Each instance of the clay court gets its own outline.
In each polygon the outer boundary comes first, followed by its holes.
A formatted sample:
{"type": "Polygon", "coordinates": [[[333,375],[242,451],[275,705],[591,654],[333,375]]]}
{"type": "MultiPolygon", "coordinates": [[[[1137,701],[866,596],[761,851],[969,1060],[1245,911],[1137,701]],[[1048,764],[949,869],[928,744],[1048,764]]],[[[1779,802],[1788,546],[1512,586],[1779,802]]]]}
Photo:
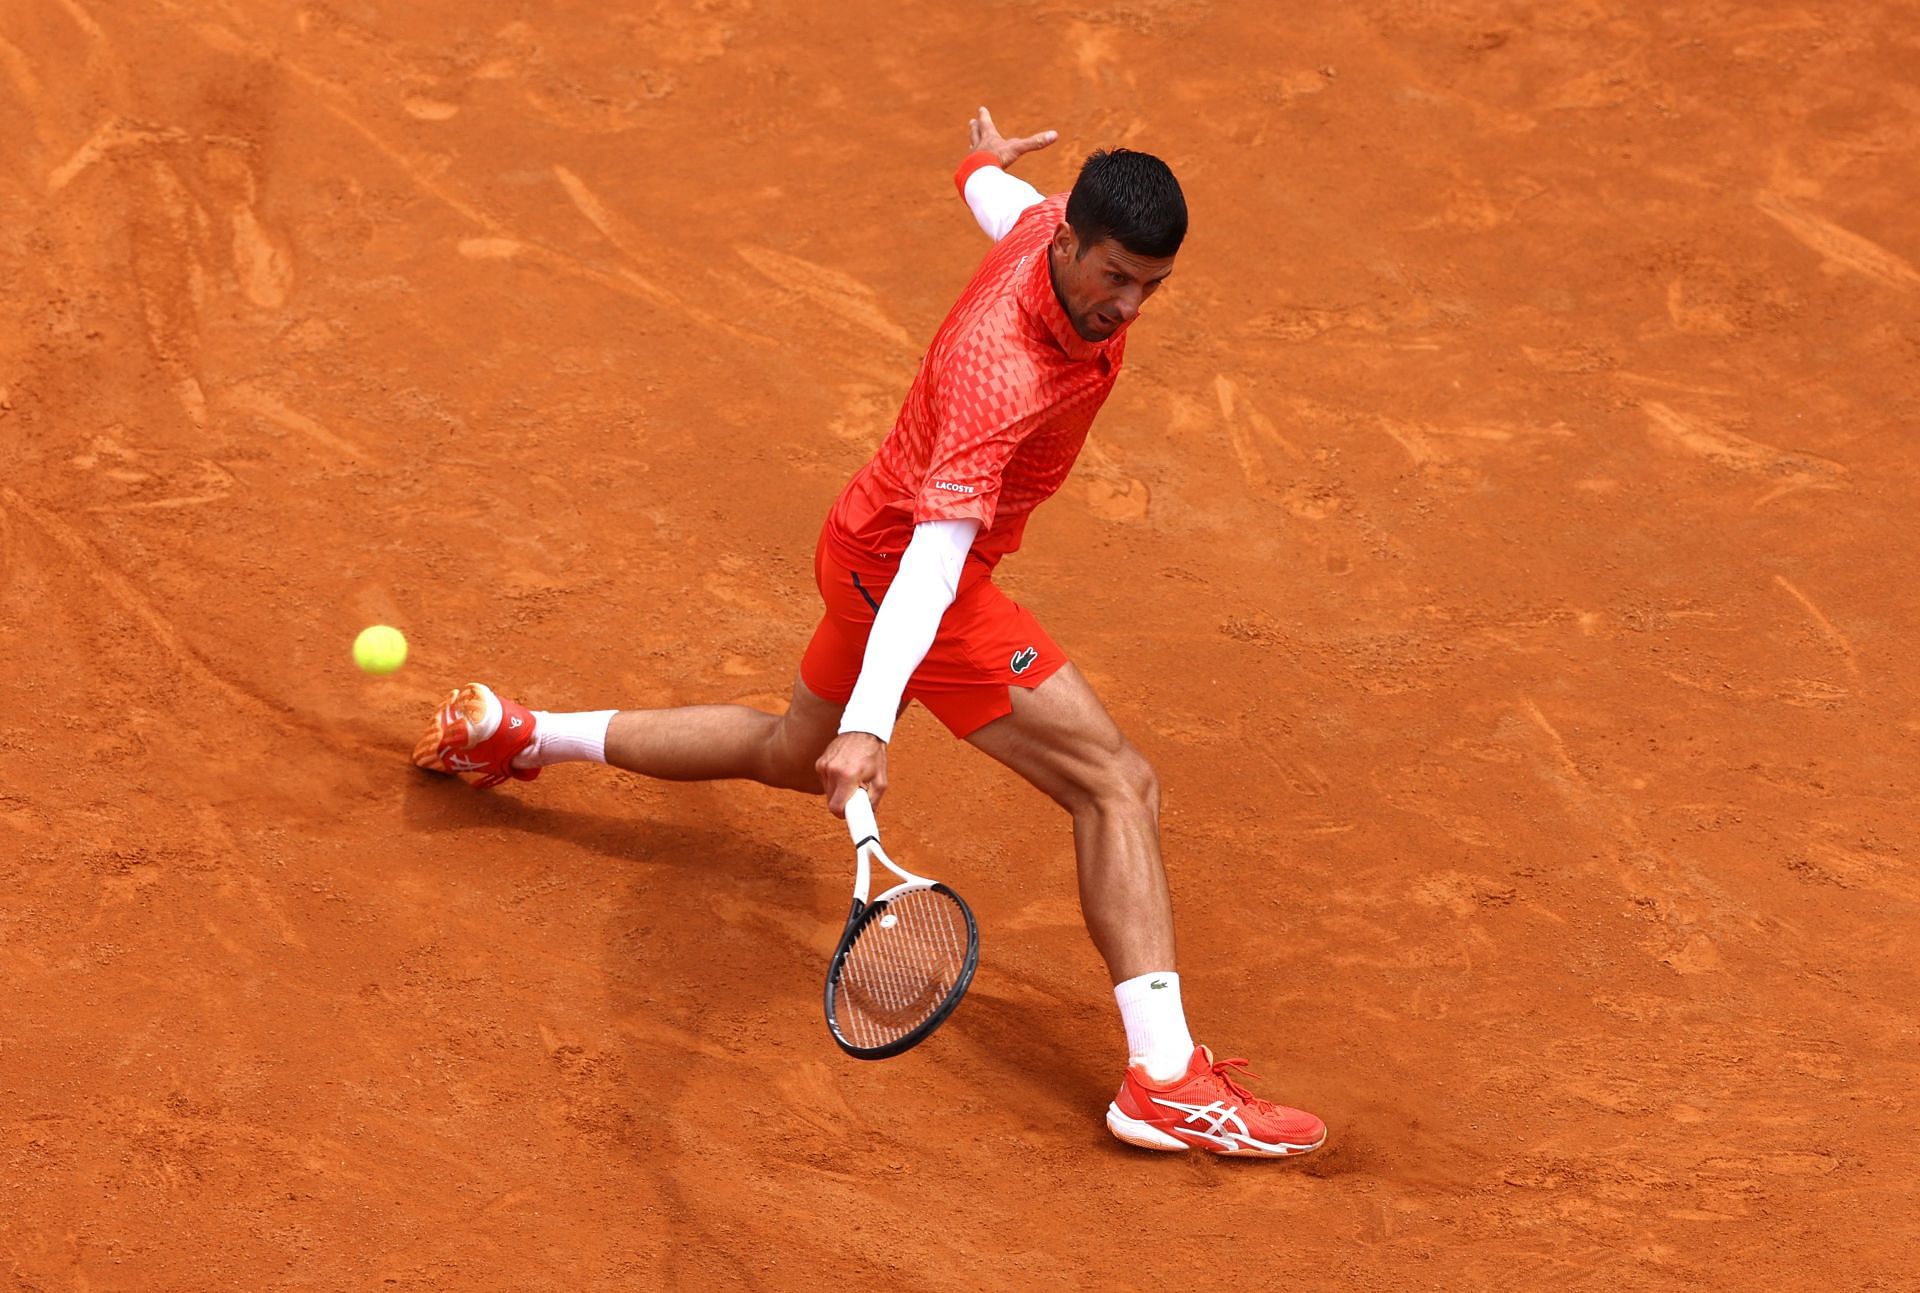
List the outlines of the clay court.
{"type": "Polygon", "coordinates": [[[1920,357],[1920,18],[1912,4],[1114,4],[501,0],[6,0],[0,19],[0,1094],[0,1284],[24,1290],[1231,1289],[1911,1289],[1916,1287],[1920,695],[1912,676],[1920,357]],[[485,794],[408,766],[417,731],[450,685],[478,677],[545,709],[735,701],[781,707],[818,610],[810,562],[823,511],[885,433],[923,347],[987,246],[949,182],[979,103],[1012,131],[1062,131],[1017,173],[1058,192],[1089,149],[1120,142],[1166,156],[1186,185],[1194,229],[1077,469],[1000,577],[1064,644],[1159,771],[1189,1013],[1200,1040],[1254,1061],[1255,1089],[1325,1116],[1329,1146],[1294,1164],[1135,1152],[1102,1127],[1125,1053],[1104,971],[1079,922],[1067,817],[916,709],[901,723],[883,817],[894,852],[953,881],[980,916],[984,960],[970,997],[936,1037],[899,1060],[860,1065],[831,1045],[818,1000],[852,872],[844,829],[815,801],[747,785],[664,786],[581,766],[485,794]],[[414,656],[390,679],[356,672],[347,645],[372,622],[403,627],[414,656]]]}

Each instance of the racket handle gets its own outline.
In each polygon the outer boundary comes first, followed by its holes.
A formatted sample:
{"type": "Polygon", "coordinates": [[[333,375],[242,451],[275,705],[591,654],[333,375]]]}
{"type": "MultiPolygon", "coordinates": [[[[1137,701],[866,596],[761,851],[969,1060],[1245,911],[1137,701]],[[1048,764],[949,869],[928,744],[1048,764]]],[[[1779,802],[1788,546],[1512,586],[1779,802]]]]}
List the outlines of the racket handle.
{"type": "Polygon", "coordinates": [[[879,831],[877,823],[866,788],[855,789],[845,806],[845,817],[851,838],[856,848],[870,839],[878,841],[879,831]]]}

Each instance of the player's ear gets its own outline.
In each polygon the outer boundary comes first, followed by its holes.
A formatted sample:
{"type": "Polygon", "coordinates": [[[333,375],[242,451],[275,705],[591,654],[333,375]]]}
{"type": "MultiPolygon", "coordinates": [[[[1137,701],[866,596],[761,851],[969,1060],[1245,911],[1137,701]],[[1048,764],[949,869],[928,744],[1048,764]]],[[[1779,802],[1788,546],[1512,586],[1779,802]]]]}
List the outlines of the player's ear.
{"type": "Polygon", "coordinates": [[[1078,258],[1078,239],[1069,223],[1062,221],[1057,228],[1052,240],[1053,247],[1063,258],[1078,258]]]}

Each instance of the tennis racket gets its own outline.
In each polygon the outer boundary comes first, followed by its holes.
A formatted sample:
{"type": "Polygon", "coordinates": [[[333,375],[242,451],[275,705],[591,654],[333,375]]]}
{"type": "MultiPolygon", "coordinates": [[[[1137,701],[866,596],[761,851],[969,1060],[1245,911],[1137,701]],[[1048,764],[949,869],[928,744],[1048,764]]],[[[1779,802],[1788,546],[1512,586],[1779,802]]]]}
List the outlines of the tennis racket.
{"type": "Polygon", "coordinates": [[[977,925],[966,903],[946,885],[909,873],[893,862],[880,845],[877,824],[866,789],[856,789],[846,805],[846,821],[856,849],[856,878],[850,915],[829,967],[824,998],[826,1021],[836,1043],[855,1058],[880,1059],[898,1055],[927,1038],[951,1013],[965,993],[977,968],[979,945],[977,925]],[[869,902],[871,860],[876,859],[902,881],[869,902]]]}

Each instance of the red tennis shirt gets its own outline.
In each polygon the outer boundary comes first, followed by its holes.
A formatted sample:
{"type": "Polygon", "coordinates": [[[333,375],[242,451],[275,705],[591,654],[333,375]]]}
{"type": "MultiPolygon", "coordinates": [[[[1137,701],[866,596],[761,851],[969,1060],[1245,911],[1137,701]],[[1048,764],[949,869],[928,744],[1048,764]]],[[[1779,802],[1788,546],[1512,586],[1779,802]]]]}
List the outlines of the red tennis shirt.
{"type": "Polygon", "coordinates": [[[1019,546],[1029,513],[1062,486],[1119,371],[1125,343],[1125,328],[1104,342],[1088,342],[1077,334],[1053,290],[1047,248],[1064,215],[1068,195],[1059,193],[1027,209],[987,256],[942,325],[921,364],[897,420],[875,455],[844,489],[829,514],[826,537],[837,559],[851,569],[872,558],[898,559],[919,522],[974,518],[982,523],[971,553],[991,566],[1019,546]]]}

